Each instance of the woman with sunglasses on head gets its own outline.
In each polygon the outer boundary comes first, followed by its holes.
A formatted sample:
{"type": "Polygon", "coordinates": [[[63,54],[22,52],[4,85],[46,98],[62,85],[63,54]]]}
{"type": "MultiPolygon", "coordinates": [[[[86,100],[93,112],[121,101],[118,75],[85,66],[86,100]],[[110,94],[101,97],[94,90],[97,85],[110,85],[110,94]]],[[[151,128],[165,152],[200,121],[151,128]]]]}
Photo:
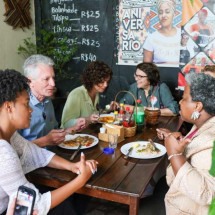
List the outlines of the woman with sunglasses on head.
{"type": "MultiPolygon", "coordinates": [[[[154,107],[161,109],[161,115],[169,115],[169,116],[178,114],[178,110],[179,111],[177,102],[174,99],[168,87],[165,83],[160,83],[160,77],[158,69],[156,65],[152,63],[141,63],[136,66],[136,70],[134,74],[134,79],[135,77],[136,82],[131,85],[129,90],[136,98],[141,100],[143,106],[146,107],[151,107],[152,105],[152,100],[154,100],[154,107]]],[[[134,100],[131,96],[131,95],[127,93],[120,101],[130,105],[135,105],[134,100]]]]}

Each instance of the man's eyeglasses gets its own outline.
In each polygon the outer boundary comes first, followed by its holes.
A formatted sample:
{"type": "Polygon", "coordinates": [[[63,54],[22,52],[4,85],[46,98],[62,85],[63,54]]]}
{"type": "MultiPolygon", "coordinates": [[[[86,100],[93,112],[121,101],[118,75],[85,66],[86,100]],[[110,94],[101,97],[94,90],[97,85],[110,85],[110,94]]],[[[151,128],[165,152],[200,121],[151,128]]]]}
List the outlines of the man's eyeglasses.
{"type": "Polygon", "coordinates": [[[134,74],[134,78],[141,79],[147,77],[147,76],[138,75],[134,74]]]}

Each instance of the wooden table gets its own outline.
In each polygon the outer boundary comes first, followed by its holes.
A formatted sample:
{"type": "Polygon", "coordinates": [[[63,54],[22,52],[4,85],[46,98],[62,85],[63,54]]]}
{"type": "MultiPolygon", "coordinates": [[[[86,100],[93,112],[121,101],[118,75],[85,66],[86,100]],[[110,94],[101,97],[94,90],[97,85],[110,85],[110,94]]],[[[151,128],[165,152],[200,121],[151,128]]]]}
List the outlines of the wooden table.
{"type": "MultiPolygon", "coordinates": [[[[118,144],[118,146],[113,155],[107,155],[103,153],[103,148],[107,147],[108,143],[99,141],[99,144],[91,148],[83,150],[87,159],[96,159],[99,163],[97,173],[90,179],[84,187],[77,191],[77,193],[129,205],[129,215],[138,215],[139,201],[143,194],[145,189],[155,174],[159,171],[164,171],[166,167],[166,156],[158,158],[146,160],[130,158],[126,160],[120,151],[121,146],[126,143],[141,140],[148,140],[149,137],[156,142],[163,143],[157,139],[156,128],[163,127],[168,128],[174,131],[178,131],[181,127],[182,121],[179,117],[160,117],[158,126],[145,126],[142,132],[137,133],[134,137],[127,138],[122,142],[118,144]]],[[[46,167],[45,168],[41,168],[30,173],[27,177],[31,182],[56,188],[60,187],[76,177],[76,175],[68,171],[54,169],[46,167]]],[[[58,148],[60,147],[56,147],[52,150],[57,154],[67,159],[72,155],[74,151],[58,148]]],[[[93,125],[83,132],[97,136],[100,125],[93,125]]],[[[79,161],[79,156],[77,156],[75,161],[79,161]]]]}

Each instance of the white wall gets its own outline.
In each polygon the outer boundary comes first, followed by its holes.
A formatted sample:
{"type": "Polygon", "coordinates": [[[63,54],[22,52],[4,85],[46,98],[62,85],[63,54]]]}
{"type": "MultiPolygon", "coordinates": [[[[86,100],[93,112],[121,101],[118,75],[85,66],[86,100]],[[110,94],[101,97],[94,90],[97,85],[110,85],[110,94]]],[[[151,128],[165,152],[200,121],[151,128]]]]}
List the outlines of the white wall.
{"type": "Polygon", "coordinates": [[[31,8],[31,16],[33,23],[29,28],[24,28],[24,31],[20,28],[13,29],[13,27],[4,22],[5,18],[4,14],[5,12],[5,8],[4,1],[1,0],[0,3],[0,69],[4,69],[8,68],[17,70],[18,71],[22,72],[22,67],[24,60],[21,56],[17,54],[17,49],[20,44],[22,44],[22,40],[28,37],[31,37],[33,31],[34,32],[35,30],[35,25],[34,4],[34,0],[30,0],[31,8]]]}

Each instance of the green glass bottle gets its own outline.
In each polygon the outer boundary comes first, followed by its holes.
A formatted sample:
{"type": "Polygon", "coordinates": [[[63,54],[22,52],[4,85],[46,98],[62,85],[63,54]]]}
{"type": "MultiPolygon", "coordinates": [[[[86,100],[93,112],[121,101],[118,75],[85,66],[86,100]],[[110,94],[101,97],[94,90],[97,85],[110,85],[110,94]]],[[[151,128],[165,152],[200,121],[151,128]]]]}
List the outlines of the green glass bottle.
{"type": "Polygon", "coordinates": [[[141,101],[139,98],[137,101],[137,109],[134,110],[134,118],[136,123],[138,127],[138,128],[142,128],[144,124],[145,115],[144,110],[144,106],[143,106],[141,101]]]}

